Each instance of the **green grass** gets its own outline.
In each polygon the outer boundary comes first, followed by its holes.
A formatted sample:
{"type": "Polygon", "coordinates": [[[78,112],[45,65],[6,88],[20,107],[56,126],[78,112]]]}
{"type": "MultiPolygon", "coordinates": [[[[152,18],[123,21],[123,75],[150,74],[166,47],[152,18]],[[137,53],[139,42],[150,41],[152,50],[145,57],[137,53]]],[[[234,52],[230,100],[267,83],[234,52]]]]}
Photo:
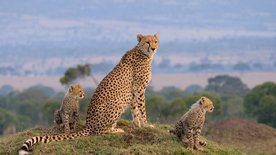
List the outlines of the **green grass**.
{"type": "MultiPolygon", "coordinates": [[[[233,154],[238,155],[243,153],[236,149],[228,148],[211,141],[207,140],[207,146],[204,147],[204,151],[195,151],[193,152],[186,150],[186,146],[175,136],[166,132],[173,127],[171,125],[155,124],[155,128],[141,128],[133,129],[130,121],[122,120],[118,121],[118,126],[124,129],[126,133],[115,134],[111,133],[102,135],[96,135],[85,137],[78,138],[71,140],[67,140],[60,142],[53,142],[46,144],[40,143],[33,146],[33,153],[36,154],[194,154],[221,154],[219,155],[228,154],[233,154]]],[[[34,136],[43,135],[49,133],[49,129],[41,128],[35,128],[29,130],[12,135],[0,138],[0,154],[16,154],[17,150],[21,147],[22,143],[29,138],[34,136]]],[[[202,139],[206,139],[203,136],[202,139]]]]}

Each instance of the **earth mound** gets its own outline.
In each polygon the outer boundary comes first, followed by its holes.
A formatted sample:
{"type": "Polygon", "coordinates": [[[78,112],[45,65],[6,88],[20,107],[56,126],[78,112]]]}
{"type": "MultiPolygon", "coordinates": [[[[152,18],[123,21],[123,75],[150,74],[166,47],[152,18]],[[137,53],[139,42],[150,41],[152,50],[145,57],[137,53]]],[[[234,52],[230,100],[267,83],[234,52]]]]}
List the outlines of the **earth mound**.
{"type": "MultiPolygon", "coordinates": [[[[207,140],[207,145],[204,147],[204,151],[199,151],[195,150],[192,152],[186,149],[187,147],[174,135],[168,133],[168,130],[174,128],[170,125],[160,124],[154,124],[155,128],[133,128],[131,121],[119,120],[117,125],[125,131],[124,133],[112,133],[99,135],[95,135],[56,142],[46,143],[48,144],[40,143],[31,148],[33,154],[128,154],[191,154],[203,155],[224,154],[230,154],[241,155],[245,154],[237,149],[228,148],[211,141],[207,140]]],[[[39,127],[31,129],[11,135],[0,137],[0,154],[17,154],[17,150],[20,148],[24,141],[33,136],[50,135],[60,134],[63,131],[59,127],[55,126],[54,127],[46,128],[39,127]]],[[[80,128],[85,127],[82,124],[80,128]]],[[[206,140],[204,137],[200,137],[204,140],[206,140]]]]}
{"type": "Polygon", "coordinates": [[[209,139],[226,146],[237,148],[245,152],[252,154],[276,154],[276,129],[266,125],[246,120],[239,118],[229,118],[231,119],[224,120],[211,125],[207,126],[205,130],[204,135],[207,139],[209,139]]]}

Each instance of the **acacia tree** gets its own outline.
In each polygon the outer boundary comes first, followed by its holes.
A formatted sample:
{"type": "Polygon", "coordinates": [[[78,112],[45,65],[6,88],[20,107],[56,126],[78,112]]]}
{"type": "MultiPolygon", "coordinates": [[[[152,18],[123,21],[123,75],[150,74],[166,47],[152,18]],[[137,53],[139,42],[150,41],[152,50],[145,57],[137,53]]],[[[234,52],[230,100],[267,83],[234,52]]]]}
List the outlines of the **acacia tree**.
{"type": "Polygon", "coordinates": [[[213,78],[209,78],[208,81],[208,85],[206,86],[206,90],[209,91],[213,91],[222,94],[232,95],[243,96],[249,91],[249,89],[246,84],[243,83],[238,77],[234,77],[227,75],[219,75],[213,78]]]}
{"type": "Polygon", "coordinates": [[[77,65],[77,67],[75,68],[70,68],[66,70],[64,76],[61,78],[60,79],[61,84],[64,85],[69,83],[75,80],[80,77],[90,76],[95,84],[98,85],[98,83],[94,76],[91,73],[91,69],[92,65],[90,64],[86,64],[84,65],[77,65]]]}

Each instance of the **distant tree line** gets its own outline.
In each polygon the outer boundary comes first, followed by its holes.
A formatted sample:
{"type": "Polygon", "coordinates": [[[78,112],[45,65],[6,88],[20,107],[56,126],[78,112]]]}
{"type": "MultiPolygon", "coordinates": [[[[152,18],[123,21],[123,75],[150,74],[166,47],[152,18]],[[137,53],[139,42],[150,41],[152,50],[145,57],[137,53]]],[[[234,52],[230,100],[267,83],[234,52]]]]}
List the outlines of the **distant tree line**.
{"type": "MultiPolygon", "coordinates": [[[[207,113],[207,123],[213,122],[232,117],[241,117],[247,119],[254,119],[259,122],[275,127],[276,127],[276,84],[272,82],[267,82],[261,85],[259,85],[250,90],[239,78],[226,75],[220,75],[208,79],[208,85],[204,88],[197,85],[192,85],[183,90],[173,87],[166,87],[156,92],[150,85],[146,88],[146,106],[148,121],[154,123],[173,123],[181,117],[189,108],[193,104],[202,96],[208,97],[213,101],[215,108],[214,113],[207,113]]],[[[60,107],[65,92],[55,92],[52,88],[40,85],[18,92],[6,86],[3,88],[9,88],[9,92],[7,93],[0,89],[4,94],[0,95],[0,133],[2,133],[5,128],[11,125],[15,126],[17,131],[19,131],[39,125],[40,126],[49,126],[53,125],[53,117],[54,111],[60,107]]],[[[85,90],[86,95],[84,99],[80,100],[80,105],[81,121],[85,121],[88,104],[90,103],[91,97],[95,89],[90,88],[85,90]]],[[[131,120],[132,118],[130,109],[127,109],[122,118],[131,120]]]]}
{"type": "MultiPolygon", "coordinates": [[[[276,71],[276,61],[269,63],[259,62],[255,62],[247,61],[234,63],[234,64],[230,63],[224,64],[226,63],[214,63],[207,58],[198,62],[192,62],[188,64],[179,63],[173,64],[171,60],[167,58],[162,58],[161,62],[153,61],[152,66],[152,73],[178,73],[209,72],[237,72],[242,73],[256,71],[276,71]]],[[[7,75],[20,76],[34,75],[38,76],[41,75],[56,76],[60,76],[65,70],[67,75],[76,75],[75,73],[79,68],[77,67],[81,67],[85,69],[92,66],[90,63],[88,67],[87,64],[83,66],[78,66],[75,68],[71,68],[67,69],[65,66],[61,66],[54,68],[49,68],[45,71],[39,72],[35,70],[29,69],[22,72],[22,68],[19,69],[15,67],[6,67],[0,66],[0,75],[7,76],[7,75]]],[[[93,64],[93,73],[100,74],[106,74],[114,68],[115,63],[111,61],[104,60],[101,62],[93,64]]],[[[69,79],[63,79],[64,82],[69,79]]]]}
{"type": "Polygon", "coordinates": [[[264,83],[256,86],[248,93],[246,95],[244,99],[244,103],[245,111],[249,116],[255,117],[258,121],[258,122],[266,124],[272,126],[276,128],[276,84],[273,82],[266,82],[264,83]]]}

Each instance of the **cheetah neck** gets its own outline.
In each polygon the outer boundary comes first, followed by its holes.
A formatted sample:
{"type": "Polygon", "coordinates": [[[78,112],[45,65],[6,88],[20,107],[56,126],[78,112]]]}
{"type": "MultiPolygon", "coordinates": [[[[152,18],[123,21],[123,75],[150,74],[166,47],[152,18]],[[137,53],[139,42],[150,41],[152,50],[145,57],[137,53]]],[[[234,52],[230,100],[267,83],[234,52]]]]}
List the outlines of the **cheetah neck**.
{"type": "Polygon", "coordinates": [[[205,115],[206,111],[200,104],[200,101],[197,101],[197,102],[192,105],[191,104],[190,110],[199,110],[203,112],[205,115]]]}
{"type": "Polygon", "coordinates": [[[76,100],[78,100],[77,96],[73,94],[72,94],[69,92],[68,92],[65,94],[66,98],[76,100]]]}
{"type": "Polygon", "coordinates": [[[155,53],[149,53],[143,49],[141,49],[137,46],[131,51],[137,51],[135,52],[137,56],[138,56],[142,59],[143,59],[147,60],[151,62],[153,58],[154,54],[155,53]]]}

